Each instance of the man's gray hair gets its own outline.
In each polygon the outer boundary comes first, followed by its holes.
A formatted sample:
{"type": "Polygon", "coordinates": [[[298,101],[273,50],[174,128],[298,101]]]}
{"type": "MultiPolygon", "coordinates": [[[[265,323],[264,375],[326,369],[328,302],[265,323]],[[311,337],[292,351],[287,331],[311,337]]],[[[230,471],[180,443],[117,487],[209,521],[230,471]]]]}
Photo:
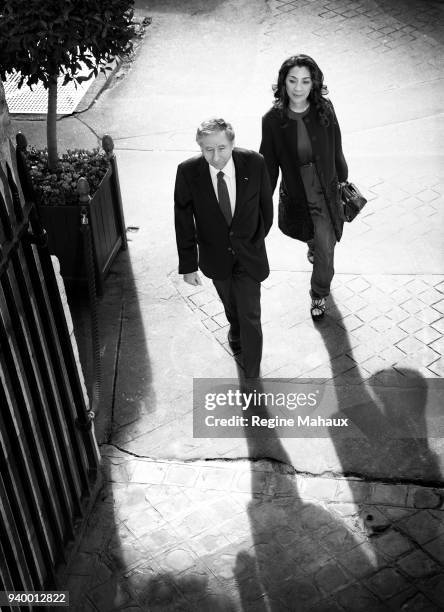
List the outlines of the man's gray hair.
{"type": "Polygon", "coordinates": [[[212,134],[218,132],[225,132],[229,140],[233,142],[235,135],[232,125],[228,122],[221,118],[211,118],[202,122],[197,129],[196,138],[197,143],[201,143],[200,142],[203,136],[212,134]]]}

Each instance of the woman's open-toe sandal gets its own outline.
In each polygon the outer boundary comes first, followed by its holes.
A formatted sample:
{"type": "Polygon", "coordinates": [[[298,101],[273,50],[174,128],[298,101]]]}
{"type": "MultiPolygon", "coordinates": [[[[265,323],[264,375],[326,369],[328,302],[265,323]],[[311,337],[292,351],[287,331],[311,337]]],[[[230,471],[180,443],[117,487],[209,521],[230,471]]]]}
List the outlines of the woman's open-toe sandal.
{"type": "Polygon", "coordinates": [[[326,301],[324,297],[319,298],[312,298],[310,310],[312,318],[315,321],[322,319],[325,313],[326,301]]]}

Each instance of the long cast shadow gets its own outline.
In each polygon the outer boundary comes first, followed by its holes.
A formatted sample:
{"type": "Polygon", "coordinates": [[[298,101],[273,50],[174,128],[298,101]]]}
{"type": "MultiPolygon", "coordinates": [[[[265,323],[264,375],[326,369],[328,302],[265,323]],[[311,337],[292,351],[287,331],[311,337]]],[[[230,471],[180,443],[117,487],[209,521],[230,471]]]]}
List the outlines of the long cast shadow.
{"type": "MultiPolygon", "coordinates": [[[[342,589],[335,596],[345,610],[356,610],[356,597],[359,593],[368,599],[368,610],[384,609],[379,599],[359,584],[359,576],[376,572],[377,564],[370,551],[365,545],[365,538],[352,529],[351,519],[327,510],[326,504],[314,503],[301,498],[299,487],[305,478],[296,478],[291,461],[274,429],[263,433],[246,433],[251,462],[251,481],[252,499],[248,506],[248,512],[253,544],[250,550],[239,551],[235,571],[243,612],[285,611],[334,610],[333,592],[342,589]],[[273,457],[272,461],[252,461],[258,457],[273,457]]],[[[265,405],[255,404],[254,413],[262,418],[271,416],[265,405]]],[[[263,391],[259,382],[254,388],[259,392],[263,391]]]]}
{"type": "MultiPolygon", "coordinates": [[[[139,399],[150,396],[155,410],[156,404],[152,389],[152,373],[144,323],[131,260],[131,237],[128,250],[118,254],[105,281],[103,295],[97,302],[101,356],[101,379],[100,400],[95,418],[95,431],[102,455],[109,455],[115,438],[130,430],[141,416],[142,409],[139,399]],[[133,396],[128,398],[128,390],[133,391],[133,396]]],[[[122,517],[131,513],[133,503],[137,504],[139,500],[131,492],[131,487],[128,483],[124,466],[128,457],[113,459],[104,458],[102,468],[103,485],[91,514],[78,553],[73,559],[65,585],[70,592],[70,605],[74,611],[99,610],[104,612],[132,600],[132,593],[122,588],[122,576],[134,559],[134,552],[124,544],[127,533],[122,536],[122,517]],[[124,507],[120,495],[123,486],[127,492],[124,507]]],[[[69,287],[67,292],[79,354],[89,395],[94,381],[94,369],[91,338],[92,328],[90,312],[91,306],[87,293],[78,287],[69,287]]]]}
{"type": "MultiPolygon", "coordinates": [[[[236,576],[244,612],[334,610],[337,602],[346,610],[388,610],[399,604],[416,592],[408,575],[394,569],[390,577],[401,585],[399,589],[380,589],[380,582],[392,569],[394,559],[408,550],[406,530],[374,506],[365,480],[350,483],[349,513],[341,516],[320,503],[313,503],[301,498],[297,485],[304,479],[296,479],[289,458],[275,430],[253,434],[246,433],[250,458],[273,458],[274,462],[252,462],[251,473],[252,498],[248,508],[253,544],[250,550],[241,551],[237,556],[236,576]]],[[[339,414],[333,414],[333,418],[346,415],[356,426],[359,437],[345,437],[335,427],[329,430],[344,473],[356,475],[363,469],[392,482],[406,474],[418,482],[426,476],[430,483],[438,483],[442,480],[436,456],[428,446],[425,414],[427,399],[427,381],[416,371],[406,370],[395,373],[389,370],[377,372],[365,385],[357,368],[353,378],[343,375],[343,366],[337,355],[345,353],[353,355],[347,331],[332,322],[341,318],[341,314],[332,298],[328,317],[317,328],[328,350],[332,366],[332,376],[339,414]]],[[[255,414],[268,419],[269,413],[265,405],[255,405],[255,414]]],[[[429,526],[428,539],[438,534],[429,526]]],[[[384,503],[397,505],[396,501],[388,499],[384,503]]],[[[255,388],[261,392],[260,382],[255,388]]]]}
{"type": "MultiPolygon", "coordinates": [[[[153,309],[165,307],[155,303],[155,296],[151,296],[149,286],[144,288],[131,263],[131,243],[128,253],[121,253],[114,263],[110,275],[105,284],[104,296],[99,304],[99,317],[104,348],[110,355],[104,355],[102,402],[115,404],[110,427],[105,427],[101,419],[99,433],[104,457],[103,472],[104,485],[99,499],[89,520],[88,530],[68,584],[73,609],[81,612],[93,610],[107,612],[120,606],[142,611],[159,612],[236,612],[236,608],[229,594],[215,592],[205,574],[181,575],[177,572],[160,570],[149,544],[156,541],[156,533],[151,530],[150,537],[145,537],[148,523],[153,520],[145,493],[149,485],[129,481],[128,467],[133,457],[118,449],[128,449],[131,454],[131,438],[140,434],[139,423],[148,428],[156,418],[162,418],[163,399],[156,397],[148,347],[147,312],[150,316],[151,332],[154,318],[153,309]],[[141,302],[142,288],[147,289],[147,303],[141,302]],[[80,572],[81,578],[76,577],[76,572],[80,572]]],[[[84,298],[77,296],[79,302],[75,320],[81,341],[81,354],[87,361],[90,343],[89,330],[88,305],[84,298]]],[[[146,456],[153,452],[147,447],[146,456]]],[[[92,377],[89,367],[88,380],[92,377]]]]}
{"type": "Polygon", "coordinates": [[[334,428],[330,428],[330,435],[341,463],[343,474],[362,474],[394,481],[401,480],[428,482],[434,484],[443,481],[436,455],[429,448],[427,437],[426,409],[428,394],[428,382],[418,371],[406,368],[397,370],[390,368],[379,371],[364,381],[357,364],[350,372],[344,372],[341,360],[337,358],[339,352],[353,358],[353,352],[348,331],[332,322],[342,319],[342,313],[331,296],[329,306],[329,314],[323,322],[316,326],[330,356],[333,383],[339,409],[349,417],[363,435],[358,438],[345,438],[334,428]]]}

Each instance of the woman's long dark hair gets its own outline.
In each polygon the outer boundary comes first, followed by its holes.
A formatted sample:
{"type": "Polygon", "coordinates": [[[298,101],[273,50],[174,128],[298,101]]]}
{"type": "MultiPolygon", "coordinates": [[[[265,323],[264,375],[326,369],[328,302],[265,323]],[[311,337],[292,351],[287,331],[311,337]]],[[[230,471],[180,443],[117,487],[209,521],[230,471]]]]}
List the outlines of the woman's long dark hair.
{"type": "Polygon", "coordinates": [[[323,97],[328,94],[328,90],[324,82],[324,77],[322,72],[316,62],[309,56],[302,54],[298,54],[285,60],[279,70],[277,83],[273,87],[274,95],[275,99],[274,104],[275,108],[279,109],[283,118],[286,116],[289,105],[289,99],[286,87],[286,80],[288,72],[295,66],[301,67],[305,67],[309,70],[312,81],[312,86],[307,100],[314,106],[322,125],[328,125],[332,116],[332,107],[330,101],[323,97]]]}

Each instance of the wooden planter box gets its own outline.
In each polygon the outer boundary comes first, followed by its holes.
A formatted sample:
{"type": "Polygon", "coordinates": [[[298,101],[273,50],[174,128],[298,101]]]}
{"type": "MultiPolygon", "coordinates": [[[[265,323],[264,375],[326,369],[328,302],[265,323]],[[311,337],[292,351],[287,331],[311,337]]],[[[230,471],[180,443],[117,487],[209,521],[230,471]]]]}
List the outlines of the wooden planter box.
{"type": "Polygon", "coordinates": [[[60,262],[60,270],[65,282],[68,286],[87,285],[87,267],[85,259],[83,240],[81,229],[82,210],[86,211],[91,232],[96,288],[99,295],[103,295],[103,283],[113,261],[120,250],[126,250],[127,246],[125,224],[123,214],[116,162],[113,156],[110,168],[104,177],[98,189],[92,198],[81,196],[78,205],[48,206],[43,204],[38,207],[43,225],[48,233],[48,245],[50,253],[56,255],[60,262]]]}

